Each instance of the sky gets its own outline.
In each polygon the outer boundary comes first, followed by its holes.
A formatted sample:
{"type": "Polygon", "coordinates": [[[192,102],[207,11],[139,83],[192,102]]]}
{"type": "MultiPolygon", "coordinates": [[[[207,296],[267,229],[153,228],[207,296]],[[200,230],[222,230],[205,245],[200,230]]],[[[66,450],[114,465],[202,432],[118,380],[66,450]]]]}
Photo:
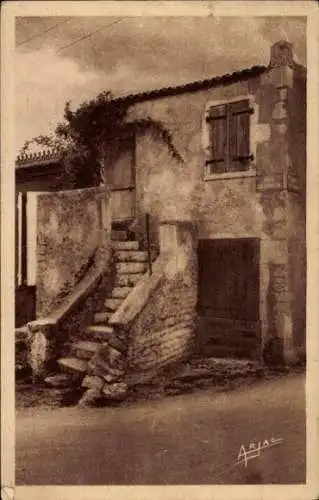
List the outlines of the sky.
{"type": "Polygon", "coordinates": [[[185,83],[259,65],[267,65],[269,61],[270,46],[282,38],[293,43],[296,61],[306,65],[306,24],[304,18],[294,17],[166,17],[59,17],[17,17],[15,29],[16,42],[15,79],[16,119],[16,143],[17,153],[26,141],[38,135],[52,133],[56,125],[63,117],[63,109],[66,101],[71,101],[73,107],[105,90],[109,90],[116,96],[185,83]]]}

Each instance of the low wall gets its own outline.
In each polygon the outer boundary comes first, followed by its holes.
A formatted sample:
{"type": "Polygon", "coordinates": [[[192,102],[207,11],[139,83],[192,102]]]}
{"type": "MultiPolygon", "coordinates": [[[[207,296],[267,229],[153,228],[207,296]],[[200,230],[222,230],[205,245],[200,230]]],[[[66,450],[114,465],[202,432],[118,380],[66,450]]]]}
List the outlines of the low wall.
{"type": "Polygon", "coordinates": [[[186,357],[191,353],[194,342],[195,334],[194,324],[196,316],[197,286],[197,267],[196,254],[194,246],[194,240],[190,224],[168,223],[160,226],[161,255],[168,257],[157,285],[146,304],[130,328],[128,355],[129,372],[138,373],[144,373],[150,370],[159,370],[172,363],[176,363],[186,357]]]}
{"type": "Polygon", "coordinates": [[[37,317],[47,316],[55,309],[60,306],[75,286],[95,263],[104,235],[104,222],[102,212],[102,203],[104,203],[104,191],[102,187],[77,190],[56,192],[43,194],[38,197],[37,216],[37,295],[36,313],[37,317]]]}

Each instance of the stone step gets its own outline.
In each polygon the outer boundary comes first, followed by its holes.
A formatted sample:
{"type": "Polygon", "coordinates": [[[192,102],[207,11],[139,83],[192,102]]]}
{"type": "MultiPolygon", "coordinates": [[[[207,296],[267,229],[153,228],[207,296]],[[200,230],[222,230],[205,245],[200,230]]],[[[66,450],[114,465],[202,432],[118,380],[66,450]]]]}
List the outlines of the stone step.
{"type": "Polygon", "coordinates": [[[134,287],[129,287],[123,286],[121,287],[115,287],[112,291],[111,298],[121,298],[123,299],[127,297],[134,287]]]}
{"type": "Polygon", "coordinates": [[[57,374],[51,375],[45,378],[45,383],[50,386],[58,389],[69,388],[73,386],[76,382],[76,377],[75,377],[68,373],[61,373],[57,374]]]}
{"type": "Polygon", "coordinates": [[[118,262],[120,263],[116,263],[116,269],[118,273],[128,274],[132,274],[143,273],[146,271],[148,267],[146,263],[138,262],[118,262]]]}
{"type": "Polygon", "coordinates": [[[125,250],[121,251],[120,250],[115,252],[115,258],[117,262],[147,262],[148,260],[148,253],[145,251],[129,251],[125,250]]]}
{"type": "Polygon", "coordinates": [[[92,356],[97,350],[101,345],[102,344],[98,342],[86,341],[79,341],[79,342],[72,344],[71,349],[72,353],[78,358],[86,360],[90,360],[92,356]]]}
{"type": "Polygon", "coordinates": [[[95,339],[98,338],[102,340],[107,341],[114,332],[114,330],[112,326],[104,325],[91,325],[87,327],[86,332],[87,333],[95,339]]]}
{"type": "Polygon", "coordinates": [[[84,360],[75,358],[76,357],[69,357],[65,358],[62,358],[58,360],[58,364],[60,368],[62,371],[67,373],[80,375],[84,375],[87,370],[88,363],[84,360]]]}
{"type": "Polygon", "coordinates": [[[85,333],[86,335],[86,339],[90,341],[97,341],[101,343],[104,343],[109,342],[116,337],[113,327],[106,325],[92,325],[88,327],[87,328],[85,333]]]}
{"type": "Polygon", "coordinates": [[[139,250],[139,242],[137,241],[113,241],[112,244],[113,249],[117,251],[135,251],[139,250]]]}
{"type": "Polygon", "coordinates": [[[128,237],[128,232],[125,230],[116,230],[112,229],[111,233],[111,237],[112,241],[127,241],[128,237]]]}
{"type": "Polygon", "coordinates": [[[95,313],[94,316],[94,323],[98,323],[96,324],[103,323],[107,323],[107,322],[112,315],[113,313],[106,311],[102,311],[104,312],[95,313]]]}
{"type": "Polygon", "coordinates": [[[105,300],[104,304],[107,310],[111,311],[115,311],[121,304],[123,301],[123,299],[121,298],[109,298],[105,300]]]}
{"type": "Polygon", "coordinates": [[[118,274],[115,280],[115,286],[118,287],[130,287],[130,286],[134,287],[144,274],[143,272],[139,272],[141,273],[129,274],[118,274]]]}
{"type": "MultiPolygon", "coordinates": [[[[122,343],[124,342],[118,338],[112,327],[105,325],[91,325],[86,330],[87,334],[91,336],[95,340],[99,340],[104,343],[108,343],[112,347],[117,350],[121,352],[126,352],[127,346],[126,348],[126,343],[122,343]]],[[[89,342],[90,345],[95,342],[89,342]]],[[[91,348],[93,349],[93,345],[91,348]]]]}

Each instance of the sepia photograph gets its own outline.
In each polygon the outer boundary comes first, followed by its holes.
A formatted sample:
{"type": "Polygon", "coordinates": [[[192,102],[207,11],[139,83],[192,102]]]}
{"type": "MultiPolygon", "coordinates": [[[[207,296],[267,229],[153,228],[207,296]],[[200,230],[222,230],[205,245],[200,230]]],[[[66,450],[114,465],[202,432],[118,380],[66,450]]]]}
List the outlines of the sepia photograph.
{"type": "Polygon", "coordinates": [[[307,15],[246,15],[243,8],[237,16],[164,15],[126,15],[124,7],[117,15],[81,15],[80,7],[77,15],[14,15],[14,202],[12,222],[14,234],[14,299],[15,485],[20,486],[296,485],[307,484],[307,421],[306,380],[308,367],[307,346],[307,187],[307,15]]]}

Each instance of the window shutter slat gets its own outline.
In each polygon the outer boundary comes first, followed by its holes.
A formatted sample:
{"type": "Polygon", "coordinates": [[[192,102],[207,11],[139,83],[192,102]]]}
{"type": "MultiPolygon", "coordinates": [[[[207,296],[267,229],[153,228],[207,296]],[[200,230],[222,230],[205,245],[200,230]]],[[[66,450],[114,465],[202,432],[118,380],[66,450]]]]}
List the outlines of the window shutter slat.
{"type": "Polygon", "coordinates": [[[249,114],[239,114],[232,117],[233,125],[233,138],[232,136],[233,142],[231,151],[233,158],[239,158],[249,156],[250,153],[249,148],[249,114]]]}
{"type": "Polygon", "coordinates": [[[211,120],[211,158],[210,156],[211,164],[211,173],[219,173],[225,171],[226,157],[226,117],[215,119],[211,120]]]}
{"type": "Polygon", "coordinates": [[[208,120],[211,119],[218,118],[222,118],[222,117],[226,118],[227,112],[227,106],[225,105],[220,105],[218,106],[214,106],[209,109],[208,116],[208,120]]]}
{"type": "Polygon", "coordinates": [[[215,119],[211,121],[211,128],[210,126],[211,134],[211,144],[212,150],[211,149],[212,159],[223,159],[225,156],[226,131],[226,118],[218,118],[220,119],[215,119]]]}
{"type": "Polygon", "coordinates": [[[230,104],[231,112],[233,114],[250,113],[248,114],[252,113],[252,109],[250,106],[249,100],[247,99],[239,101],[230,104]]]}
{"type": "Polygon", "coordinates": [[[210,154],[208,162],[210,166],[210,173],[220,173],[225,171],[226,163],[226,147],[227,125],[227,107],[223,105],[221,106],[217,106],[210,109],[208,114],[207,121],[209,125],[210,137],[210,154]]]}
{"type": "Polygon", "coordinates": [[[239,138],[238,151],[238,155],[243,157],[245,156],[249,156],[250,154],[250,143],[249,139],[250,125],[250,115],[247,113],[243,113],[238,116],[239,126],[239,138]]]}
{"type": "Polygon", "coordinates": [[[249,165],[250,149],[250,118],[251,110],[249,106],[249,101],[245,100],[231,104],[230,117],[230,170],[235,171],[248,169],[249,165]]]}

